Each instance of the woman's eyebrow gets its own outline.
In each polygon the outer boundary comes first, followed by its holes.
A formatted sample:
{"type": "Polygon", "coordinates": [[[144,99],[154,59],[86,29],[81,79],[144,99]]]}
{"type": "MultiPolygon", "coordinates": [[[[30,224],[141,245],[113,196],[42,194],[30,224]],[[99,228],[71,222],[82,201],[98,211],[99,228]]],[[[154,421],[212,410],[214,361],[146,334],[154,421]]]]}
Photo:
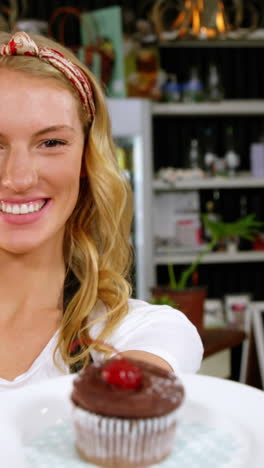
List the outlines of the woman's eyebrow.
{"type": "Polygon", "coordinates": [[[74,127],[67,125],[54,125],[42,129],[38,131],[33,135],[38,136],[39,136],[49,132],[55,131],[62,130],[64,129],[69,130],[75,133],[76,131],[74,128],[74,127]]]}
{"type": "MultiPolygon", "coordinates": [[[[76,132],[75,128],[69,125],[55,125],[47,127],[46,127],[38,131],[33,135],[35,136],[39,136],[49,132],[55,131],[62,130],[64,129],[69,130],[74,133],[76,133],[76,132]]],[[[6,136],[4,133],[0,132],[0,136],[1,138],[5,138],[6,136]]]]}

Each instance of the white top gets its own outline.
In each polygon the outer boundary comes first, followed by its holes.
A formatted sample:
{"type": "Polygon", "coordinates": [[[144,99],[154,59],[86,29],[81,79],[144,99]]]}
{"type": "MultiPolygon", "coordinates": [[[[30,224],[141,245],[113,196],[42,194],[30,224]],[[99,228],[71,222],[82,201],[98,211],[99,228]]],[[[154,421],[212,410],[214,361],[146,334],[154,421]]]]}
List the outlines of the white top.
{"type": "MultiPolygon", "coordinates": [[[[198,371],[201,363],[203,352],[202,342],[196,329],[183,313],[168,306],[159,306],[149,304],[140,300],[129,299],[129,312],[109,338],[107,342],[120,352],[138,350],[155,354],[169,363],[176,373],[182,372],[191,373],[198,371]]],[[[0,391],[15,389],[46,379],[69,373],[69,369],[62,360],[61,356],[57,355],[57,360],[64,369],[64,373],[58,369],[53,362],[52,356],[57,343],[58,331],[57,331],[29,369],[24,373],[11,381],[0,378],[0,391]]],[[[96,339],[105,322],[102,320],[91,326],[90,335],[92,339],[96,339]]],[[[98,318],[107,311],[100,301],[95,308],[93,318],[98,318]]],[[[95,362],[102,358],[100,353],[93,351],[92,356],[95,362]]]]}

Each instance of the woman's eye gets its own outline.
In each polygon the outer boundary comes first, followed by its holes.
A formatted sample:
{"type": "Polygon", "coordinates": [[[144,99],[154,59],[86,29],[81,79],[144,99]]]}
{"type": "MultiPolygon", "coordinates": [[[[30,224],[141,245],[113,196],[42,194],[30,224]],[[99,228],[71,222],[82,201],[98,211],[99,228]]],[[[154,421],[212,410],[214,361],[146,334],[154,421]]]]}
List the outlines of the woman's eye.
{"type": "Polygon", "coordinates": [[[48,140],[47,140],[43,143],[46,148],[51,148],[59,146],[62,146],[66,145],[66,142],[61,140],[55,139],[50,139],[48,140]]]}

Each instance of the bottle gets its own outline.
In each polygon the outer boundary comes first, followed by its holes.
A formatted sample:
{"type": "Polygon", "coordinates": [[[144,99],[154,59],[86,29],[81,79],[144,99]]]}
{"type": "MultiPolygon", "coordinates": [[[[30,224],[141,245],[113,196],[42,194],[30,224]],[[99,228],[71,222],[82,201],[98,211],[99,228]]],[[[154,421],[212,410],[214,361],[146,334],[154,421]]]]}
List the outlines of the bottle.
{"type": "MultiPolygon", "coordinates": [[[[211,221],[215,222],[220,220],[220,215],[216,212],[216,208],[214,200],[208,200],[206,203],[206,217],[207,217],[209,221],[211,221]]],[[[204,239],[206,242],[210,242],[212,238],[212,235],[209,229],[205,227],[204,230],[204,239]]]]}
{"type": "Polygon", "coordinates": [[[233,128],[234,127],[230,126],[226,128],[226,149],[224,157],[226,164],[227,174],[230,176],[234,176],[238,167],[239,167],[240,161],[240,157],[236,150],[235,151],[234,137],[234,133],[233,128]]]}
{"type": "Polygon", "coordinates": [[[160,66],[159,49],[156,41],[156,37],[151,35],[145,35],[142,39],[136,53],[136,68],[138,80],[138,95],[144,97],[152,97],[152,91],[155,87],[160,66]]]}
{"type": "Polygon", "coordinates": [[[201,167],[201,157],[200,153],[198,140],[196,138],[192,138],[194,139],[191,139],[190,146],[187,159],[187,168],[192,169],[202,168],[201,167]]]}
{"type": "Polygon", "coordinates": [[[162,87],[163,97],[163,99],[167,102],[179,102],[181,98],[181,92],[179,83],[178,83],[176,74],[169,74],[166,81],[162,87]]]}
{"type": "Polygon", "coordinates": [[[219,101],[223,99],[224,97],[224,93],[219,74],[217,67],[215,64],[209,64],[209,69],[207,81],[207,91],[206,89],[207,99],[210,101],[219,101]]]}
{"type": "MultiPolygon", "coordinates": [[[[248,200],[246,195],[242,194],[240,197],[239,203],[240,205],[240,218],[244,218],[249,214],[248,211],[248,200]]],[[[246,239],[240,238],[239,241],[238,246],[239,250],[246,251],[251,250],[252,246],[252,242],[251,241],[246,239]]]]}
{"type": "Polygon", "coordinates": [[[190,73],[190,77],[188,81],[188,82],[183,85],[183,101],[186,102],[197,102],[202,101],[204,97],[203,92],[203,85],[199,75],[199,71],[198,71],[197,67],[192,67],[190,73]]]}
{"type": "Polygon", "coordinates": [[[207,128],[205,131],[205,149],[203,157],[203,168],[205,171],[207,175],[212,176],[215,174],[215,164],[217,157],[217,156],[214,150],[213,136],[213,132],[211,128],[207,128]]]}

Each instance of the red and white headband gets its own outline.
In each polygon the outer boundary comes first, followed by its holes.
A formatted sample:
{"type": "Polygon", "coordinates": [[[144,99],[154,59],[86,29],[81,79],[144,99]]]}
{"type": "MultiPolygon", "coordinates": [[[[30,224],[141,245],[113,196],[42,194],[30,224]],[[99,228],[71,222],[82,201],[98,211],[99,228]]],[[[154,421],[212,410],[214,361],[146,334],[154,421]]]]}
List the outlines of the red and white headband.
{"type": "Polygon", "coordinates": [[[5,55],[10,56],[15,55],[34,56],[50,64],[56,68],[68,78],[78,91],[82,102],[90,117],[90,121],[92,121],[95,115],[95,105],[92,90],[88,78],[80,68],[58,51],[50,48],[42,47],[38,47],[37,45],[30,37],[27,33],[20,31],[14,34],[7,45],[3,44],[0,44],[0,57],[5,55]]]}

